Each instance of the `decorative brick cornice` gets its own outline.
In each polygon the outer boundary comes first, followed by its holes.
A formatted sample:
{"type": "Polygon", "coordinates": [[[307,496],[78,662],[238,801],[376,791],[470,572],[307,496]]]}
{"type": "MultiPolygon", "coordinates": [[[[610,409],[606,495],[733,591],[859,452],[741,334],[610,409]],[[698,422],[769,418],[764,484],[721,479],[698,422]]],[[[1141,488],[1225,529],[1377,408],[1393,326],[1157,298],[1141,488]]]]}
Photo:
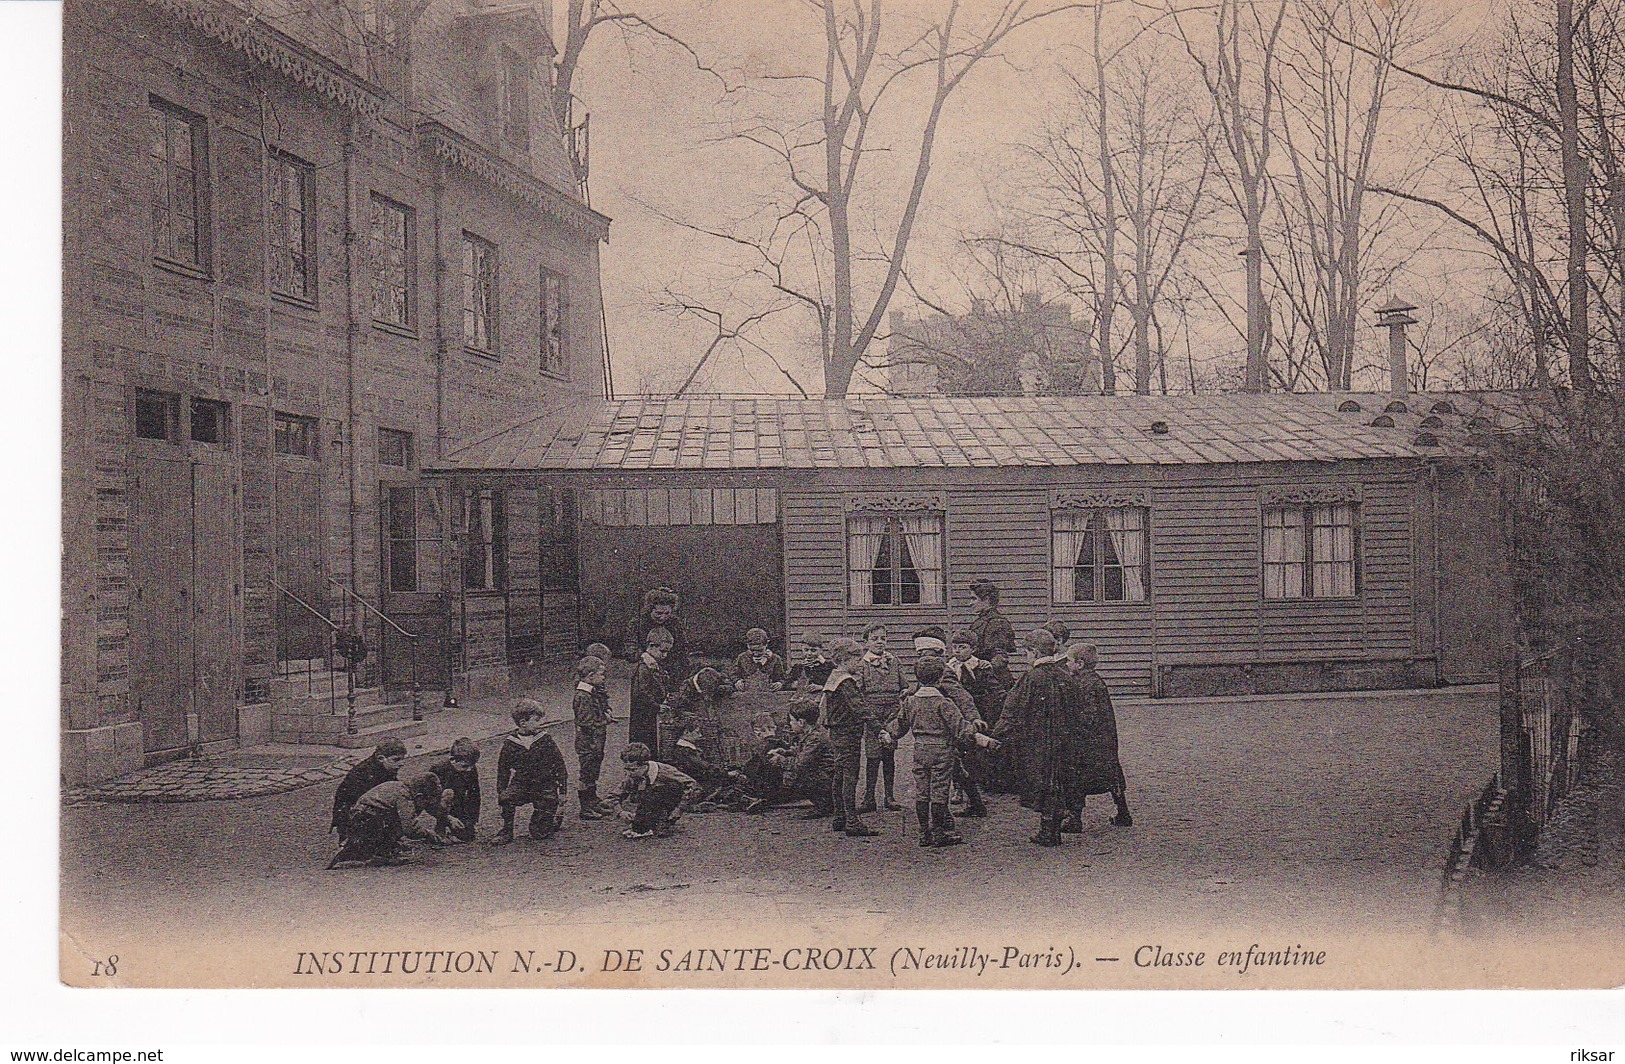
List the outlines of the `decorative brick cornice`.
{"type": "Polygon", "coordinates": [[[453,129],[431,120],[419,122],[417,129],[420,142],[438,157],[471,173],[528,203],[552,220],[581,235],[595,240],[608,241],[609,219],[498,156],[453,129]]]}
{"type": "Polygon", "coordinates": [[[383,113],[384,99],[380,92],[361,79],[272,27],[232,8],[203,0],[146,0],[150,4],[189,23],[209,37],[227,44],[256,61],[339,104],[376,120],[383,113]]]}
{"type": "Polygon", "coordinates": [[[1299,504],[1326,504],[1356,502],[1360,500],[1361,492],[1358,484],[1340,485],[1304,485],[1265,488],[1263,492],[1263,505],[1268,506],[1299,504]]]}

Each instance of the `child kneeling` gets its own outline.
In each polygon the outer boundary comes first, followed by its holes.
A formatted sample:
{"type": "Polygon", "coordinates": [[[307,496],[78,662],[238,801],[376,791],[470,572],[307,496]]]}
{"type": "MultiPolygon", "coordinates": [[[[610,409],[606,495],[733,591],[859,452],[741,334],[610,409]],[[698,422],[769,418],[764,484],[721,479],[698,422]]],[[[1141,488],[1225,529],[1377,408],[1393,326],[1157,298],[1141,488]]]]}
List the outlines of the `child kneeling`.
{"type": "Polygon", "coordinates": [[[699,786],[692,777],[668,764],[655,760],[648,746],[640,742],[633,742],[620,755],[628,774],[623,790],[621,816],[631,821],[631,826],[623,832],[624,838],[641,839],[672,830],[682,814],[698,798],[699,786]]]}
{"type": "Polygon", "coordinates": [[[533,840],[547,838],[559,829],[563,818],[559,810],[560,798],[567,786],[567,770],[562,754],[554,740],[542,731],[563,721],[562,716],[551,715],[540,703],[523,698],[515,704],[512,714],[516,727],[503,743],[498,756],[497,773],[498,800],[502,818],[502,827],[492,844],[499,845],[513,842],[516,814],[519,807],[527,805],[533,807],[527,832],[533,840]]]}
{"type": "Polygon", "coordinates": [[[431,771],[408,781],[388,780],[370,789],[355,802],[348,813],[346,835],[341,847],[328,864],[329,869],[342,863],[356,862],[377,866],[399,864],[407,859],[403,850],[406,837],[411,836],[437,842],[447,841],[437,827],[443,815],[441,782],[431,771]]]}

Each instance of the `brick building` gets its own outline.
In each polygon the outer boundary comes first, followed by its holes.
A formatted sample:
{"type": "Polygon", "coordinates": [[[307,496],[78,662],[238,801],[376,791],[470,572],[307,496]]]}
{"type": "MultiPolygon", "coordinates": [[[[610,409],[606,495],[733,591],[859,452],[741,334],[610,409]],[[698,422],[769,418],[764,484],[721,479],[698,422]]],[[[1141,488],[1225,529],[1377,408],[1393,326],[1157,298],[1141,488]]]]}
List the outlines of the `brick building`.
{"type": "Polygon", "coordinates": [[[417,467],[502,425],[604,394],[605,358],[598,252],[609,222],[584,204],[582,169],[552,98],[548,7],[463,0],[70,0],[64,12],[64,430],[63,769],[70,782],[104,778],[183,751],[270,737],[303,738],[386,726],[409,712],[407,689],[505,684],[510,661],[529,662],[577,645],[574,562],[551,531],[573,518],[561,493],[452,496],[419,480],[417,467]],[[341,628],[360,633],[370,650],[353,683],[332,649],[341,628]],[[467,619],[497,608],[506,620],[498,637],[471,641],[467,619]]]}

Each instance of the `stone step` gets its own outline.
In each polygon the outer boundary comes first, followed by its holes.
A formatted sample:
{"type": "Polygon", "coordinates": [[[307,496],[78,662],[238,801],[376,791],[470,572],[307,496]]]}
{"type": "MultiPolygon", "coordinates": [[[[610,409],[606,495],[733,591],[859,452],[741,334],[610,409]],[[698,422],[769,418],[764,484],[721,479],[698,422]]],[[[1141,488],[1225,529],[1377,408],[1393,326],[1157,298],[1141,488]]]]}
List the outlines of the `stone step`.
{"type": "Polygon", "coordinates": [[[364,749],[373,747],[384,737],[391,736],[403,739],[422,734],[427,731],[428,723],[407,721],[386,721],[359,730],[354,734],[343,734],[338,737],[337,746],[348,749],[364,749]]]}
{"type": "Polygon", "coordinates": [[[403,736],[420,734],[427,727],[426,722],[411,720],[411,707],[407,704],[389,704],[370,708],[367,712],[358,711],[356,715],[356,733],[352,736],[348,730],[348,717],[344,714],[304,714],[272,713],[272,741],[302,744],[335,745],[348,747],[372,744],[365,741],[368,737],[374,740],[383,735],[396,734],[403,736]]]}
{"type": "MultiPolygon", "coordinates": [[[[349,703],[347,693],[340,688],[330,699],[325,691],[308,696],[302,691],[289,693],[273,692],[272,703],[277,712],[307,714],[321,714],[332,713],[340,716],[347,712],[349,703]]],[[[382,687],[356,689],[355,694],[357,710],[368,709],[391,702],[382,687]]]]}

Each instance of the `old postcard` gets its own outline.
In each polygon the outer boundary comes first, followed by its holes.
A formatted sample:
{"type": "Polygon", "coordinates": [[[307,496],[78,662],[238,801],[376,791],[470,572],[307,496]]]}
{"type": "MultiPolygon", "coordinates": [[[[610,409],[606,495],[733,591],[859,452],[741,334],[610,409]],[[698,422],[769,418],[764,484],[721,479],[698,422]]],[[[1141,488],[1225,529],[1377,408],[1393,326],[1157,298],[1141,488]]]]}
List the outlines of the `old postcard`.
{"type": "Polygon", "coordinates": [[[69,0],[63,11],[63,486],[60,979],[76,987],[1129,988],[1615,987],[1625,980],[1625,403],[1624,3],[1395,0],[69,0]]]}

